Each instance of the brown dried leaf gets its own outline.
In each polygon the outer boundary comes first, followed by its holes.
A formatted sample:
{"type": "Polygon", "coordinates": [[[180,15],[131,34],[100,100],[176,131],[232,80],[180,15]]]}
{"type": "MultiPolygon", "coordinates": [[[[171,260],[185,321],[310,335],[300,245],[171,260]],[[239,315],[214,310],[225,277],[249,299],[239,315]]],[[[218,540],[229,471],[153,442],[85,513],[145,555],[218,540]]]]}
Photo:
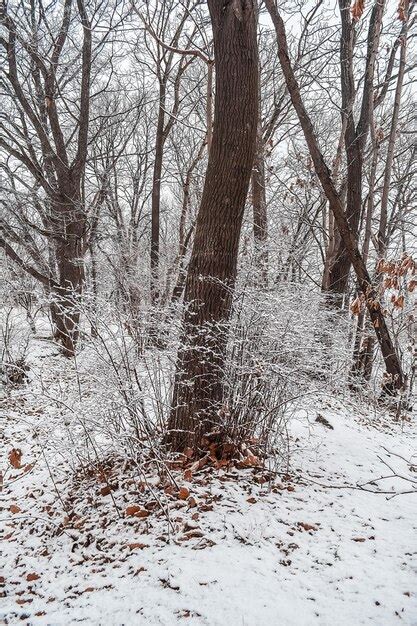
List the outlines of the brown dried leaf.
{"type": "Polygon", "coordinates": [[[307,531],[316,531],[317,529],[318,528],[314,525],[302,522],[299,522],[298,525],[300,527],[307,531]]]}
{"type": "Polygon", "coordinates": [[[191,469],[186,469],[183,475],[183,479],[188,482],[190,482],[192,479],[192,473],[191,469]]]}
{"type": "Polygon", "coordinates": [[[21,464],[22,452],[20,449],[14,448],[9,452],[8,456],[10,464],[16,469],[20,469],[21,468],[21,464]]]}
{"type": "Polygon", "coordinates": [[[34,573],[29,573],[28,575],[27,573],[26,580],[29,582],[35,581],[39,579],[41,577],[38,574],[34,573]]]}
{"type": "Polygon", "coordinates": [[[397,308],[402,309],[404,306],[404,295],[399,295],[394,302],[394,307],[397,308]]]}
{"type": "Polygon", "coordinates": [[[9,509],[12,514],[16,514],[21,512],[21,510],[19,506],[13,504],[11,505],[10,505],[9,509]]]}
{"type": "Polygon", "coordinates": [[[130,505],[132,506],[128,506],[125,510],[125,515],[128,516],[135,516],[140,510],[141,512],[141,507],[137,505],[130,505]]]}
{"type": "Polygon", "coordinates": [[[188,500],[186,499],[190,496],[190,492],[188,488],[183,486],[184,487],[181,487],[178,493],[178,498],[181,500],[188,500]]]}
{"type": "Polygon", "coordinates": [[[130,550],[139,549],[143,549],[148,547],[148,545],[143,543],[135,542],[137,543],[131,543],[127,544],[130,550]]]}
{"type": "Polygon", "coordinates": [[[187,501],[188,503],[189,508],[195,508],[197,505],[197,503],[196,499],[192,496],[190,496],[187,501]]]}
{"type": "Polygon", "coordinates": [[[361,313],[362,307],[362,301],[360,297],[358,296],[357,296],[350,306],[350,311],[351,309],[352,314],[357,316],[361,313]]]}
{"type": "Polygon", "coordinates": [[[402,22],[406,22],[407,17],[406,6],[406,0],[400,0],[397,11],[398,15],[398,19],[402,22]]]}
{"type": "Polygon", "coordinates": [[[361,17],[364,11],[365,5],[365,0],[355,0],[353,6],[352,4],[351,11],[352,17],[354,21],[358,21],[361,17]]]}

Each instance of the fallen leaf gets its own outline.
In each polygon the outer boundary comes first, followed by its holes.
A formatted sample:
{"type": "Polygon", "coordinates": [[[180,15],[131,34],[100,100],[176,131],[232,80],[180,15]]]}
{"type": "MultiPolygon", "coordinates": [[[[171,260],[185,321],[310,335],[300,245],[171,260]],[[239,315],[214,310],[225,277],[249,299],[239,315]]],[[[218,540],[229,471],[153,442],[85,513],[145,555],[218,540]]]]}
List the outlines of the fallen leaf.
{"type": "Polygon", "coordinates": [[[29,598],[27,599],[16,599],[16,603],[19,605],[24,605],[24,604],[33,602],[33,599],[29,598]]]}
{"type": "Polygon", "coordinates": [[[139,549],[143,549],[149,547],[147,544],[137,542],[135,543],[131,543],[127,544],[130,550],[139,549]]]}
{"type": "Polygon", "coordinates": [[[22,452],[20,449],[14,448],[9,452],[8,456],[10,464],[16,469],[20,469],[21,468],[21,464],[22,452]]]}
{"type": "Polygon", "coordinates": [[[197,505],[197,503],[196,499],[192,496],[190,496],[187,501],[188,503],[189,508],[195,508],[197,505]]]}
{"type": "Polygon", "coordinates": [[[307,531],[313,531],[317,530],[317,527],[314,525],[302,522],[299,522],[298,525],[300,527],[307,531]]]}
{"type": "Polygon", "coordinates": [[[178,493],[178,498],[181,500],[187,500],[190,494],[190,492],[188,488],[183,486],[184,487],[181,487],[178,493]]]}
{"type": "Polygon", "coordinates": [[[30,573],[26,576],[26,580],[29,582],[31,582],[39,579],[41,577],[38,574],[34,573],[30,573]]]}
{"type": "Polygon", "coordinates": [[[128,506],[125,510],[125,515],[128,516],[135,516],[140,510],[141,512],[141,507],[137,505],[130,505],[132,506],[128,506]]]}
{"type": "Polygon", "coordinates": [[[12,514],[16,514],[22,511],[21,510],[17,505],[11,504],[13,505],[10,505],[9,509],[12,514]]]}

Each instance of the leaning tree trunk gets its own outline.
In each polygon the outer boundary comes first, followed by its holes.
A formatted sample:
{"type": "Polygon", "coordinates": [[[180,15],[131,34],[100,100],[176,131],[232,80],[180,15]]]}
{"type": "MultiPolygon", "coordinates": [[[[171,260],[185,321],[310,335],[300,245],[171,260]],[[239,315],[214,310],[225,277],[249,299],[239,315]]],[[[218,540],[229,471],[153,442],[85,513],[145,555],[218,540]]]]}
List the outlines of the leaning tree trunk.
{"type": "Polygon", "coordinates": [[[220,426],[223,391],[223,378],[227,337],[225,328],[230,316],[233,289],[236,277],[239,240],[245,204],[255,152],[258,108],[258,56],[254,2],[250,0],[237,0],[225,3],[214,0],[208,0],[213,30],[216,70],[215,111],[212,141],[201,204],[197,220],[195,237],[186,280],[185,295],[186,312],[184,316],[182,345],[179,351],[172,407],[168,427],[168,441],[176,452],[188,447],[199,449],[203,435],[220,426]]]}

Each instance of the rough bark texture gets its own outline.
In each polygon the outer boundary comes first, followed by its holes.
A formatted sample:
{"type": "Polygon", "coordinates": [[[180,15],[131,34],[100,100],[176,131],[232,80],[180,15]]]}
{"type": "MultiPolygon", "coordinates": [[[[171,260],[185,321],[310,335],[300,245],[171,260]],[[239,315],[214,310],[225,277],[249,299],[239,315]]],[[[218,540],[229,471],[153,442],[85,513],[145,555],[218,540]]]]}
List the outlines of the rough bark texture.
{"type": "Polygon", "coordinates": [[[370,319],[373,325],[381,350],[388,376],[385,386],[386,391],[390,392],[403,386],[404,378],[400,362],[387,326],[379,299],[377,291],[373,285],[362,256],[359,250],[357,240],[348,223],[340,197],[333,182],[329,168],[325,162],[317,141],[312,123],[302,99],[299,86],[294,74],[289,55],[284,23],[277,10],[274,0],[264,0],[271,17],[276,31],[278,47],[278,54],[280,62],[293,105],[297,113],[315,169],[334,216],[340,235],[344,242],[349,259],[354,268],[360,289],[365,296],[370,319]]]}
{"type": "Polygon", "coordinates": [[[79,181],[71,194],[67,186],[67,195],[60,194],[53,207],[53,222],[55,223],[56,239],[55,255],[58,273],[58,285],[52,289],[53,298],[51,305],[51,312],[55,328],[55,338],[62,346],[64,355],[73,356],[79,335],[80,303],[84,280],[85,230],[85,222],[86,218],[78,192],[79,181]]]}
{"type": "Polygon", "coordinates": [[[223,374],[227,335],[225,327],[229,318],[236,275],[239,240],[245,204],[255,152],[258,108],[258,59],[255,12],[252,0],[246,0],[223,2],[208,0],[213,29],[216,70],[215,111],[212,143],[201,204],[197,220],[194,243],[188,270],[185,291],[185,311],[182,344],[178,354],[177,371],[169,428],[168,438],[173,450],[181,451],[186,447],[198,448],[204,434],[220,426],[223,391],[223,374]]]}

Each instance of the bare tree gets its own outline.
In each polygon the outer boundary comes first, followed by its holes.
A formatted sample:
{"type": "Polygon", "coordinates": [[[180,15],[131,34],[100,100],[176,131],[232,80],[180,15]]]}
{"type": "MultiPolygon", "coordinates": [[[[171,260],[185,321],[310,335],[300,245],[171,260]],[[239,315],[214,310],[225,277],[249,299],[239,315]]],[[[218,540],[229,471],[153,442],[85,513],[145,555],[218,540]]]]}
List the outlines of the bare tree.
{"type": "Polygon", "coordinates": [[[82,292],[84,279],[84,257],[87,247],[87,216],[84,204],[83,184],[87,157],[91,95],[92,49],[92,24],[82,0],[65,0],[60,23],[56,23],[52,15],[53,9],[45,10],[34,2],[17,6],[13,13],[6,4],[2,9],[2,22],[6,35],[0,40],[7,57],[7,71],[4,76],[3,87],[14,105],[12,116],[4,118],[0,146],[8,156],[8,174],[15,171],[12,195],[19,197],[19,192],[28,191],[41,220],[41,225],[35,229],[48,238],[56,263],[56,275],[47,260],[40,264],[41,270],[26,263],[12,245],[22,243],[18,233],[6,232],[1,242],[6,254],[32,275],[53,293],[52,313],[56,329],[56,338],[61,342],[65,354],[72,355],[78,338],[79,313],[76,303],[82,292]],[[77,22],[81,26],[82,36],[80,62],[71,69],[71,55],[66,52],[70,28],[77,22]],[[76,82],[79,90],[76,108],[72,105],[73,87],[76,82]]]}

